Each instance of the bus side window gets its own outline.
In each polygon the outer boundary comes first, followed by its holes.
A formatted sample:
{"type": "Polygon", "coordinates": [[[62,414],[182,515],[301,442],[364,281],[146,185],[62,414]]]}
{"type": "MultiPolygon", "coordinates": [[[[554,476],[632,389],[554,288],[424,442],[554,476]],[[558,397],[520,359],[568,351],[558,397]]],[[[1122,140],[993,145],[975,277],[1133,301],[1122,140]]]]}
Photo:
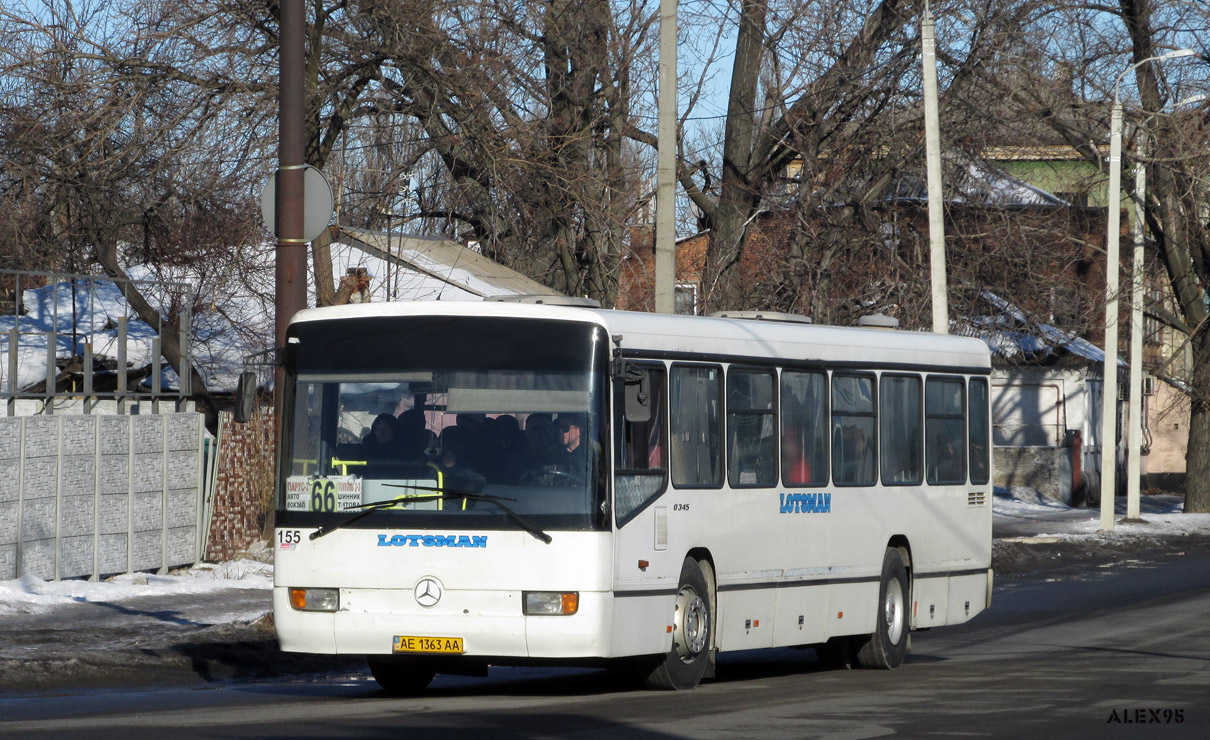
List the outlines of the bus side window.
{"type": "Polygon", "coordinates": [[[619,470],[644,471],[664,468],[665,426],[664,418],[665,374],[663,367],[640,366],[637,371],[646,376],[642,384],[648,396],[645,402],[650,411],[649,417],[641,421],[626,420],[624,414],[619,414],[621,437],[617,466],[619,470]]]}
{"type": "Polygon", "coordinates": [[[959,378],[929,378],[926,382],[925,422],[927,479],[929,484],[964,484],[966,480],[966,413],[963,381],[959,378]]]}
{"type": "Polygon", "coordinates": [[[979,485],[988,483],[990,478],[989,407],[988,382],[984,379],[971,379],[969,385],[969,423],[968,430],[971,483],[979,485]]]}
{"type": "Polygon", "coordinates": [[[832,458],[834,483],[838,485],[862,486],[873,485],[877,480],[875,449],[877,444],[876,435],[876,408],[874,394],[874,376],[834,374],[832,378],[832,458]]]}
{"type": "Polygon", "coordinates": [[[918,485],[923,481],[922,456],[922,414],[921,379],[917,376],[882,374],[880,381],[880,405],[881,473],[883,485],[918,485]]]}
{"type": "Polygon", "coordinates": [[[826,374],[820,372],[783,371],[781,378],[782,448],[782,473],[784,486],[826,486],[828,479],[828,411],[826,374]]]}
{"type": "Polygon", "coordinates": [[[727,429],[728,471],[729,482],[732,487],[771,487],[777,482],[777,467],[775,381],[773,371],[742,370],[732,368],[727,375],[727,429]]]}
{"type": "Polygon", "coordinates": [[[721,368],[714,366],[685,366],[672,367],[670,400],[671,458],[672,484],[677,487],[702,488],[716,488],[722,486],[721,413],[721,368]]]}
{"type": "Polygon", "coordinates": [[[619,380],[615,395],[617,408],[615,412],[616,446],[616,470],[614,478],[615,515],[619,527],[631,520],[645,505],[665,490],[667,481],[666,462],[667,457],[666,410],[666,373],[662,366],[633,365],[633,369],[640,374],[629,382],[619,380]],[[651,412],[641,420],[626,419],[625,407],[627,385],[641,385],[644,396],[644,403],[651,412]]]}

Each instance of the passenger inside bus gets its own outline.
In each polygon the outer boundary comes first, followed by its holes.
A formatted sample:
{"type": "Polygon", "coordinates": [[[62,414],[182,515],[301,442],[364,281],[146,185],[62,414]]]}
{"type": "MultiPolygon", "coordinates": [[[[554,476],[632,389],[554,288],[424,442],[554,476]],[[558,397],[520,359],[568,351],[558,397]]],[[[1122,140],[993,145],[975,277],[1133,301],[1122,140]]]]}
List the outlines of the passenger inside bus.
{"type": "Polygon", "coordinates": [[[393,455],[397,434],[397,419],[389,413],[381,413],[373,420],[369,433],[361,443],[361,453],[367,460],[385,458],[393,455]]]}
{"type": "Polygon", "coordinates": [[[935,467],[931,481],[940,483],[959,482],[965,482],[963,459],[962,454],[952,437],[946,436],[939,439],[934,447],[936,457],[935,467]]]}
{"type": "Polygon", "coordinates": [[[810,466],[805,454],[801,445],[793,434],[787,433],[783,439],[783,454],[785,465],[785,476],[787,485],[803,485],[811,482],[810,466]]]}

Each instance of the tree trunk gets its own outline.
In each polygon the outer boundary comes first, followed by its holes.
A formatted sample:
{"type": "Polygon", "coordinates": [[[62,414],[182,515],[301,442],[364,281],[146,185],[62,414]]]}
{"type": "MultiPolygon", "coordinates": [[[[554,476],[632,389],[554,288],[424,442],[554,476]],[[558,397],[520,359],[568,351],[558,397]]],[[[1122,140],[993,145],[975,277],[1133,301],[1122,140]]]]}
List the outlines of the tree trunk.
{"type": "Polygon", "coordinates": [[[743,282],[738,266],[750,219],[760,202],[760,186],[753,176],[753,143],[757,136],[756,100],[765,38],[767,4],[764,0],[743,0],[742,5],[723,142],[722,180],[717,205],[709,219],[711,232],[702,279],[702,300],[706,311],[742,308],[743,282]]]}
{"type": "MultiPolygon", "coordinates": [[[[126,298],[140,319],[150,327],[161,326],[161,354],[178,375],[183,377],[179,324],[173,321],[163,320],[158,310],[148,302],[118,263],[116,245],[97,239],[96,255],[103,269],[110,277],[123,282],[127,287],[126,298]]],[[[193,399],[204,416],[207,430],[216,436],[218,427],[218,411],[217,404],[207,387],[203,377],[191,364],[189,368],[193,399]]],[[[160,362],[160,358],[152,358],[152,363],[160,362]]]]}
{"type": "Polygon", "coordinates": [[[1210,332],[1203,327],[1193,341],[1193,354],[1192,391],[1190,409],[1189,436],[1186,459],[1186,488],[1185,513],[1210,513],[1210,332]]]}

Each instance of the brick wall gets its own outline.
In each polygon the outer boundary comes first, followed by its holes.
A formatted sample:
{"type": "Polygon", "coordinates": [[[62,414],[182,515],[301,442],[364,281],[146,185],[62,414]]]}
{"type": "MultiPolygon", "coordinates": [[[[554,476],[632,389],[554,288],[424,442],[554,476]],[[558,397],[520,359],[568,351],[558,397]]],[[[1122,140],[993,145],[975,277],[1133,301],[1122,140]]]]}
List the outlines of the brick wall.
{"type": "Polygon", "coordinates": [[[265,516],[270,509],[273,482],[274,442],[274,424],[272,410],[259,411],[248,424],[237,424],[230,413],[221,413],[218,458],[210,532],[205,554],[206,560],[217,561],[230,559],[253,544],[262,534],[265,516]]]}

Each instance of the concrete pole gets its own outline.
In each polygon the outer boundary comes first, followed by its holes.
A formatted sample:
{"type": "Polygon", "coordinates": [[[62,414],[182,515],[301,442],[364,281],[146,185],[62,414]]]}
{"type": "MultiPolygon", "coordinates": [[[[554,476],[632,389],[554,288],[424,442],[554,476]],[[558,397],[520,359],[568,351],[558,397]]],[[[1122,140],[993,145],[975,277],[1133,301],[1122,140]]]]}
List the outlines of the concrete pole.
{"type": "Polygon", "coordinates": [[[1100,528],[1107,531],[1114,529],[1114,496],[1116,487],[1117,375],[1120,216],[1121,198],[1121,157],[1123,114],[1122,104],[1115,93],[1111,119],[1111,147],[1109,160],[1108,217],[1106,244],[1106,295],[1101,440],[1101,507],[1100,528]]]}
{"type": "MultiPolygon", "coordinates": [[[[275,340],[277,348],[285,346],[285,334],[290,318],[298,311],[306,307],[306,242],[303,237],[304,215],[305,122],[304,117],[305,85],[305,12],[303,0],[280,0],[279,102],[279,168],[277,174],[275,218],[278,233],[275,266],[275,340]]],[[[281,420],[281,372],[279,367],[275,385],[275,418],[281,420]]]]}
{"type": "Polygon", "coordinates": [[[922,25],[923,67],[923,85],[925,120],[927,168],[927,186],[930,252],[930,276],[932,299],[932,316],[933,332],[943,334],[948,334],[948,315],[947,274],[945,260],[945,245],[939,119],[938,91],[935,44],[935,26],[932,14],[926,4],[922,25]]]}
{"type": "Polygon", "coordinates": [[[1146,197],[1146,174],[1143,159],[1146,155],[1146,137],[1140,135],[1137,151],[1135,174],[1135,187],[1136,195],[1131,223],[1133,247],[1131,286],[1131,310],[1129,400],[1127,487],[1127,520],[1140,520],[1141,449],[1142,425],[1142,397],[1144,272],[1145,209],[1146,197]]]}
{"type": "Polygon", "coordinates": [[[659,313],[674,313],[675,307],[675,164],[676,160],[677,78],[677,0],[660,0],[659,69],[657,152],[657,175],[654,246],[655,250],[655,311],[659,313]]]}

